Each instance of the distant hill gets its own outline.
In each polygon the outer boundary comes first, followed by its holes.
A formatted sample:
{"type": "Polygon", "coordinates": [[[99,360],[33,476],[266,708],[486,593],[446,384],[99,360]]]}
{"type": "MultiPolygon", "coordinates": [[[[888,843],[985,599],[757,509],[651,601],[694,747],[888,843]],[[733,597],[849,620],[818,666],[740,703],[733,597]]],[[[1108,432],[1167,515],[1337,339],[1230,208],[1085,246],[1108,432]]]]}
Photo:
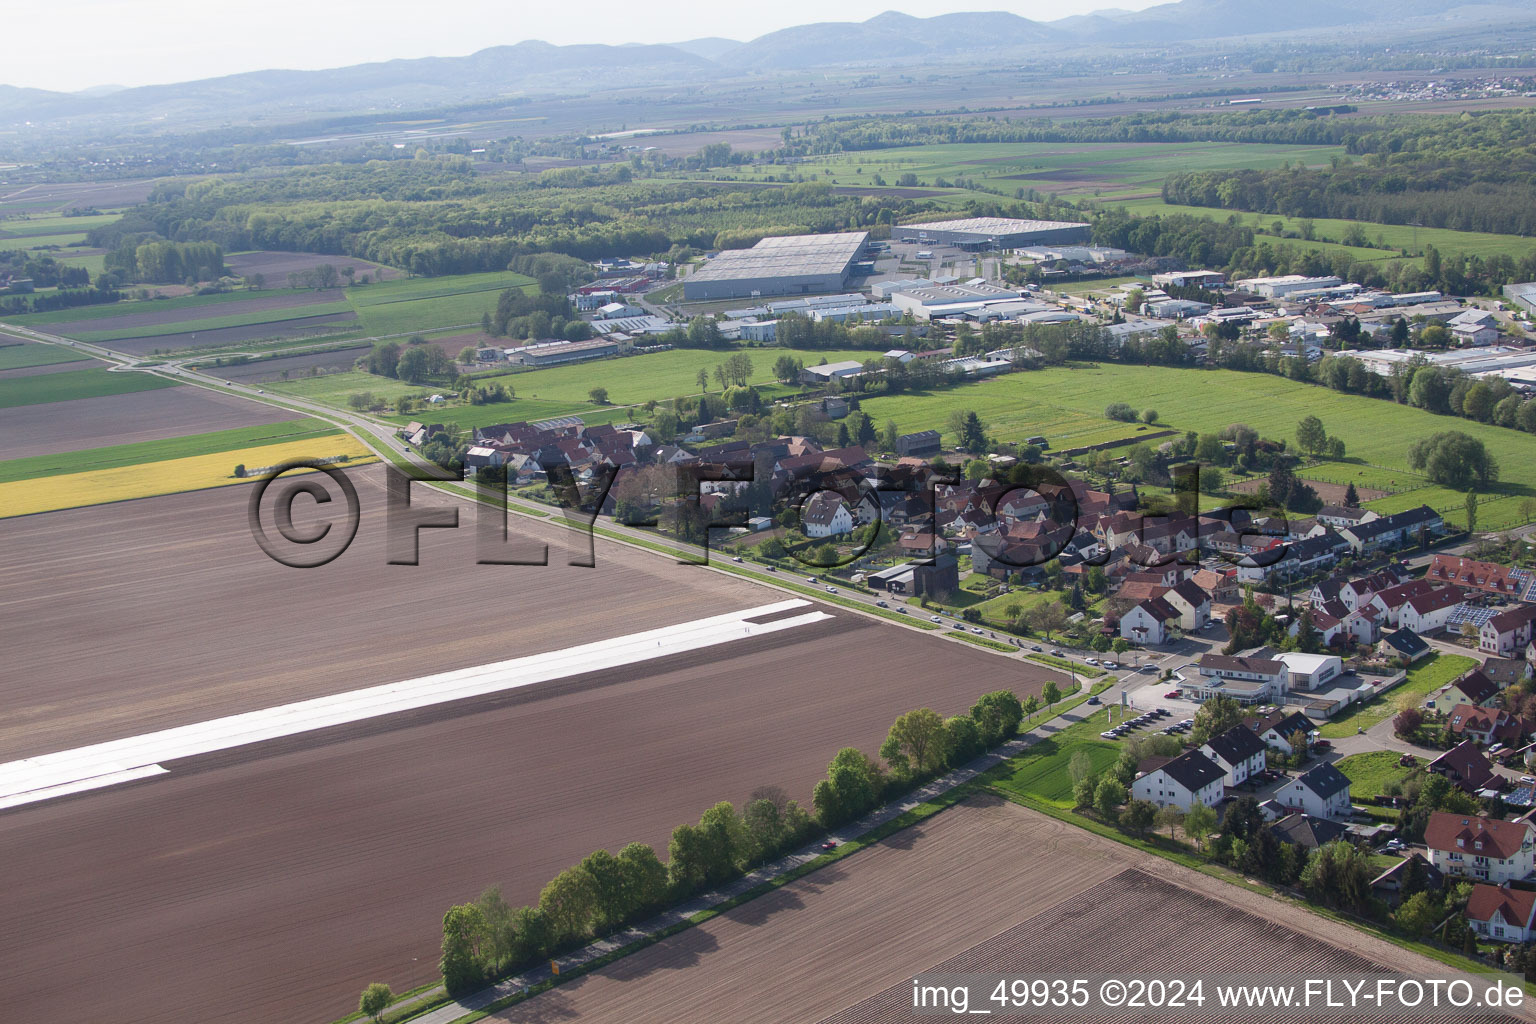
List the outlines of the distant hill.
{"type": "Polygon", "coordinates": [[[831,64],[862,63],[927,56],[947,57],[962,53],[1022,48],[1047,43],[1060,37],[1059,33],[1039,23],[1005,12],[955,13],[923,18],[887,11],[864,22],[828,22],[793,27],[764,35],[723,54],[720,62],[739,67],[800,69],[831,64]]]}
{"type": "Polygon", "coordinates": [[[742,45],[741,41],[717,37],[704,37],[683,42],[670,44],[676,48],[711,61],[716,61],[727,52],[742,45]]]}

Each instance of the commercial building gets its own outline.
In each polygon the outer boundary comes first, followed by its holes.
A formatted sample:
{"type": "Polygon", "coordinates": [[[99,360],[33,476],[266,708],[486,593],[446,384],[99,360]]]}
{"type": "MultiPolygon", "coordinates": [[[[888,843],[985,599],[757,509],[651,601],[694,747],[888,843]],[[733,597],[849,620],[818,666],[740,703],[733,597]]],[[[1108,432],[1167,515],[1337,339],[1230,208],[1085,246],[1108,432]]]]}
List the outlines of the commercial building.
{"type": "Polygon", "coordinates": [[[1390,375],[1393,365],[1418,358],[1431,365],[1460,371],[1471,376],[1502,374],[1508,371],[1536,366],[1536,350],[1504,346],[1484,346],[1435,352],[1431,351],[1402,349],[1381,349],[1347,350],[1339,354],[1359,359],[1367,370],[1385,376],[1390,375]]]}
{"type": "Polygon", "coordinates": [[[1238,280],[1233,284],[1240,290],[1271,299],[1281,299],[1296,293],[1303,293],[1326,289],[1338,288],[1344,284],[1339,277],[1333,276],[1309,277],[1301,275],[1286,275],[1271,277],[1262,277],[1238,280]]]}
{"type": "Polygon", "coordinates": [[[616,355],[621,351],[619,344],[610,340],[594,339],[575,342],[559,340],[546,341],[505,349],[508,362],[533,367],[543,367],[616,355]]]}
{"type": "Polygon", "coordinates": [[[1219,272],[1204,270],[1192,270],[1152,275],[1153,284],[1163,287],[1219,287],[1225,283],[1225,275],[1219,272]]]}
{"type": "Polygon", "coordinates": [[[1020,290],[978,281],[941,285],[927,281],[918,281],[890,292],[887,300],[903,313],[909,312],[918,320],[941,319],[945,317],[973,315],[994,305],[1005,305],[1015,315],[1021,312],[1046,311],[1055,308],[1043,303],[1028,304],[1027,310],[1020,290]]]}
{"type": "Polygon", "coordinates": [[[1536,312],[1536,282],[1505,284],[1502,289],[1503,295],[1515,305],[1529,312],[1536,312]]]}
{"type": "Polygon", "coordinates": [[[993,217],[971,218],[892,226],[892,238],[913,239],[922,242],[953,245],[960,248],[976,250],[1011,249],[1034,245],[1062,245],[1085,244],[1091,240],[1091,229],[1088,223],[1031,220],[993,217]]]}
{"type": "Polygon", "coordinates": [[[684,279],[684,299],[689,301],[834,292],[844,290],[852,267],[868,238],[868,232],[847,232],[835,234],[780,236],[765,238],[749,249],[723,251],[684,279]]]}

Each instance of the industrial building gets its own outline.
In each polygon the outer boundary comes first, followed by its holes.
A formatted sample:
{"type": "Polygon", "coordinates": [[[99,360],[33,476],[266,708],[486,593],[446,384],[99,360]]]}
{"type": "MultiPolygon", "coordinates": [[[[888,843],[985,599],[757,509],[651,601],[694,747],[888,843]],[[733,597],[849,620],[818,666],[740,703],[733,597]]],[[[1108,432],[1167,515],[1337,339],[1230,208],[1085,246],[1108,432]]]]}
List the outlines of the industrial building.
{"type": "Polygon", "coordinates": [[[1504,296],[1517,306],[1529,312],[1536,312],[1536,282],[1505,284],[1502,289],[1504,296]]]}
{"type": "Polygon", "coordinates": [[[1239,280],[1233,283],[1239,290],[1271,299],[1283,299],[1294,295],[1301,296],[1340,288],[1344,283],[1338,276],[1309,277],[1295,274],[1272,277],[1260,277],[1239,280]]]}
{"type": "Polygon", "coordinates": [[[1474,376],[1495,374],[1508,377],[1507,371],[1536,367],[1536,350],[1509,347],[1487,346],[1435,352],[1403,349],[1346,350],[1338,354],[1358,359],[1367,370],[1385,376],[1389,375],[1393,366],[1421,357],[1428,365],[1455,370],[1474,376]]]}
{"type": "MultiPolygon", "coordinates": [[[[874,286],[875,296],[886,298],[903,313],[911,312],[914,317],[921,320],[951,316],[963,316],[982,309],[990,304],[1018,303],[1024,293],[1019,289],[1002,287],[976,279],[962,283],[942,285],[926,280],[880,282],[874,286]]],[[[1038,304],[1041,309],[1048,308],[1043,304],[1038,304]]]]}
{"type": "Polygon", "coordinates": [[[1010,249],[1033,245],[1062,245],[1085,244],[1091,240],[1091,229],[1088,223],[1047,221],[991,217],[970,218],[892,226],[892,237],[930,243],[947,244],[970,250],[1010,249]]]}
{"type": "Polygon", "coordinates": [[[868,238],[868,232],[846,232],[837,234],[780,236],[765,238],[749,249],[723,251],[684,279],[684,297],[686,301],[713,300],[747,297],[835,292],[844,289],[853,267],[868,238]]]}

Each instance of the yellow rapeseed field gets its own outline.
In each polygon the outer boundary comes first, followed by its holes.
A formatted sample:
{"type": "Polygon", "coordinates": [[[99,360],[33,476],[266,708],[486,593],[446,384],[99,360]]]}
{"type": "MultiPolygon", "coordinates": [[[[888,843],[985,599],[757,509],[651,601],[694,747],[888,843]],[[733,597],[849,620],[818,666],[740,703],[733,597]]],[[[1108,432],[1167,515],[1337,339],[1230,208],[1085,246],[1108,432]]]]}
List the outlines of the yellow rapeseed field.
{"type": "Polygon", "coordinates": [[[232,475],[237,463],[253,468],[274,466],[289,459],[350,456],[349,466],[377,460],[357,438],[339,431],[333,435],[205,455],[0,484],[0,518],[64,509],[247,482],[232,475]]]}

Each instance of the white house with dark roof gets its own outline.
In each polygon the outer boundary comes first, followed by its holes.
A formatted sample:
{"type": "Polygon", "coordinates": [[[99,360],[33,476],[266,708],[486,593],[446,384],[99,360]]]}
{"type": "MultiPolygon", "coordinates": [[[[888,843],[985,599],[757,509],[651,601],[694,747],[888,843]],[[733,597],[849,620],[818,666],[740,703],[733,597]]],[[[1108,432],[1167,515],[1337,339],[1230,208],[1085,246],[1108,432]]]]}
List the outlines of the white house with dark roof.
{"type": "Polygon", "coordinates": [[[822,538],[850,533],[854,528],[853,514],[839,495],[828,491],[820,491],[810,497],[801,509],[802,529],[809,538],[822,538]]]}
{"type": "Polygon", "coordinates": [[[1258,718],[1243,720],[1245,724],[1270,748],[1287,755],[1299,752],[1290,739],[1299,731],[1304,738],[1303,743],[1309,742],[1317,727],[1311,720],[1299,712],[1277,709],[1269,714],[1258,718]]]}
{"type": "Polygon", "coordinates": [[[1350,782],[1332,763],[1320,763],[1289,782],[1276,792],[1276,798],[1288,807],[1316,817],[1330,818],[1349,815],[1351,806],[1350,782]]]}
{"type": "Polygon", "coordinates": [[[1166,642],[1168,630],[1179,625],[1180,613],[1162,597],[1156,597],[1141,602],[1123,615],[1120,620],[1119,631],[1122,638],[1134,643],[1158,645],[1166,642]]]}
{"type": "Polygon", "coordinates": [[[1229,787],[1237,787],[1267,768],[1267,747],[1264,741],[1251,729],[1245,725],[1237,725],[1218,736],[1212,737],[1198,749],[1219,766],[1224,773],[1224,784],[1229,787]]]}
{"type": "Polygon", "coordinates": [[[1479,637],[1479,651],[1503,658],[1511,657],[1523,651],[1533,638],[1533,631],[1536,627],[1536,605],[1522,605],[1502,611],[1490,617],[1481,627],[1479,637]]]}
{"type": "Polygon", "coordinates": [[[1178,625],[1187,632],[1202,628],[1210,619],[1211,599],[1209,594],[1191,580],[1186,578],[1159,596],[1179,613],[1178,625]]]}
{"type": "Polygon", "coordinates": [[[1144,771],[1132,782],[1131,795],[1135,798],[1151,801],[1159,806],[1174,806],[1187,812],[1196,802],[1214,808],[1224,797],[1224,773],[1218,765],[1200,751],[1191,750],[1170,759],[1152,758],[1143,762],[1144,771]]]}

